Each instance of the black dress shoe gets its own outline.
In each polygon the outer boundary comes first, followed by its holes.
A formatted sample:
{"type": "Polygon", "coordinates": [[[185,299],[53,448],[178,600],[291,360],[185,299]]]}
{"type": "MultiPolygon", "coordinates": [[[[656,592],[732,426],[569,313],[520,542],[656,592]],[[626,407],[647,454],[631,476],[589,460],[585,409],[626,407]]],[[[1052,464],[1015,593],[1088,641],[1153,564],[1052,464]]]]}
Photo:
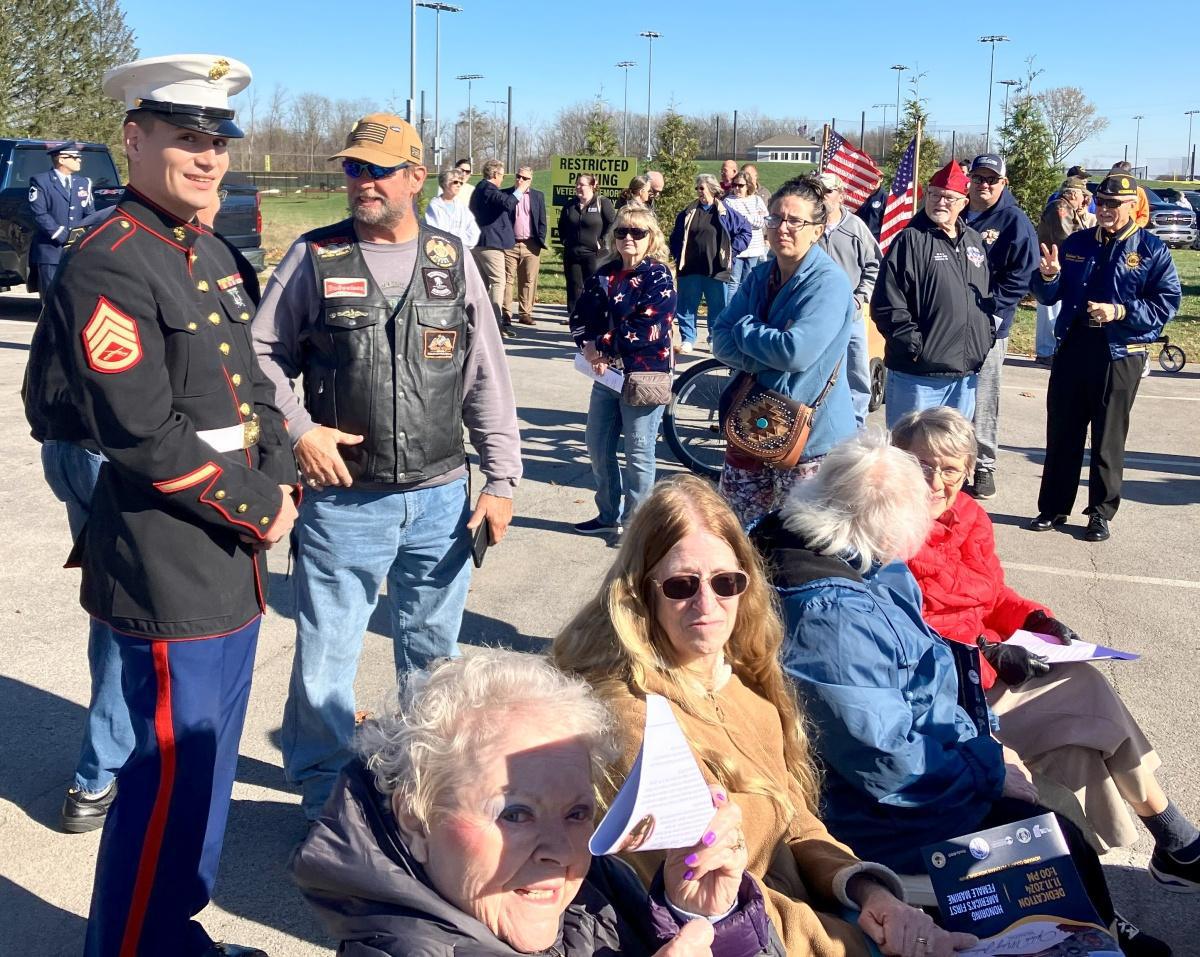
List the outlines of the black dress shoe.
{"type": "Polygon", "coordinates": [[[1064,524],[1067,520],[1067,516],[1062,514],[1046,513],[1040,513],[1037,517],[1029,521],[1026,526],[1027,529],[1040,532],[1047,531],[1064,524]]]}
{"type": "Polygon", "coordinates": [[[225,943],[215,943],[209,950],[205,952],[204,957],[270,957],[267,953],[261,949],[225,943]]]}
{"type": "Polygon", "coordinates": [[[100,828],[104,824],[108,810],[116,796],[117,787],[115,779],[106,789],[98,794],[90,795],[72,786],[68,789],[60,814],[60,826],[66,833],[82,833],[100,828]]]}
{"type": "Polygon", "coordinates": [[[1101,516],[1094,514],[1090,518],[1084,536],[1084,540],[1090,542],[1100,542],[1108,540],[1111,534],[1108,521],[1101,516]]]}

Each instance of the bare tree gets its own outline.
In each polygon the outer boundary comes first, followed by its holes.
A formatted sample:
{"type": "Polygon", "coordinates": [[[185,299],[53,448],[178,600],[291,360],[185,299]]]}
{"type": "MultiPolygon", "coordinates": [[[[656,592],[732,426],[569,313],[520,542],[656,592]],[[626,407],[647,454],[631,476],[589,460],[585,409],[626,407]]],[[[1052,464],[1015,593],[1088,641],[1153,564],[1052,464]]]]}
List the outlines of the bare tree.
{"type": "Polygon", "coordinates": [[[1036,96],[1037,103],[1052,137],[1052,158],[1055,165],[1062,165],[1068,156],[1085,141],[1091,137],[1104,131],[1109,125],[1107,118],[1097,115],[1096,107],[1078,87],[1059,87],[1043,91],[1036,96]]]}

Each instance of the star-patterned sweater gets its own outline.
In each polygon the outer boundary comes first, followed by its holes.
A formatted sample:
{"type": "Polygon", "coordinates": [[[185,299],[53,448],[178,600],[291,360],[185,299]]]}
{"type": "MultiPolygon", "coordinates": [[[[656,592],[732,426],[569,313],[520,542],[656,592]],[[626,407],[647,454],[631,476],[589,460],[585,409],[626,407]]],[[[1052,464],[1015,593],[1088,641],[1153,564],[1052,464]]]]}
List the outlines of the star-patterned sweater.
{"type": "Polygon", "coordinates": [[[671,371],[673,358],[671,332],[676,309],[676,292],[674,280],[668,266],[655,260],[645,258],[631,270],[625,270],[620,259],[615,259],[605,263],[589,278],[570,318],[571,333],[580,349],[588,342],[593,342],[601,353],[619,361],[625,372],[671,371]]]}

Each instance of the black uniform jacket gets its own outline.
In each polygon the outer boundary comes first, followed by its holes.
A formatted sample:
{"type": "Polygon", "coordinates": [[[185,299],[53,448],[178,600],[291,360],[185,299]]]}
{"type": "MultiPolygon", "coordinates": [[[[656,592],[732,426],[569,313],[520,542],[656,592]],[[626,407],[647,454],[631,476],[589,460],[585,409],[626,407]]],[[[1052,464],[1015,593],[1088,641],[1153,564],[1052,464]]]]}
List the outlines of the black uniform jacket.
{"type": "Polygon", "coordinates": [[[189,639],[222,635],[242,627],[265,609],[266,569],[264,554],[243,540],[261,542],[281,509],[280,485],[292,486],[299,496],[295,459],[269,381],[258,368],[249,331],[255,303],[229,247],[206,229],[182,222],[129,188],[115,213],[74,240],[34,339],[55,334],[72,396],[91,439],[110,461],[101,469],[89,521],[72,554],[83,566],[82,603],[87,611],[122,633],[158,639],[189,639]],[[197,432],[233,427],[256,421],[257,442],[248,448],[219,453],[197,432]]]}

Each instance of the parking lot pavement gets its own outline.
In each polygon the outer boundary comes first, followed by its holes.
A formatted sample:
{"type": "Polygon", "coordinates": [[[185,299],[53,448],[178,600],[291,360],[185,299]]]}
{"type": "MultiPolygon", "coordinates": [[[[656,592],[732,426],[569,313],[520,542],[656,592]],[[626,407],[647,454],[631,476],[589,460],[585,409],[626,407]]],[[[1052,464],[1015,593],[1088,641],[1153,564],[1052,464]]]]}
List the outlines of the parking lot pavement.
{"type": "MultiPolygon", "coordinates": [[[[1125,496],[1110,542],[1092,546],[1081,541],[1084,518],[1076,515],[1067,531],[1035,535],[1019,527],[1034,511],[1043,444],[1046,369],[1012,357],[1005,368],[997,497],[988,503],[1011,585],[1048,605],[1085,638],[1140,653],[1141,661],[1102,665],[1155,743],[1163,762],[1162,779],[1179,806],[1200,818],[1200,773],[1196,745],[1200,709],[1193,681],[1200,645],[1196,629],[1200,608],[1200,372],[1156,373],[1144,382],[1133,415],[1125,496]]],[[[74,956],[80,949],[99,834],[63,835],[53,828],[75,758],[88,690],[84,615],[77,603],[78,573],[61,569],[69,545],[64,513],[42,481],[38,447],[28,436],[18,395],[37,309],[30,299],[0,294],[0,544],[0,626],[5,648],[0,674],[0,909],[5,918],[0,953],[74,956]]],[[[596,587],[613,554],[603,540],[573,535],[571,525],[594,515],[583,433],[588,384],[572,370],[565,326],[543,320],[507,345],[522,425],[526,469],[510,534],[474,575],[463,632],[464,641],[539,650],[596,587]]],[[[272,608],[262,632],[224,856],[214,901],[202,919],[213,936],[293,957],[331,953],[331,948],[284,874],[288,852],[305,831],[296,796],[283,782],[277,738],[293,650],[284,554],[272,554],[272,608]]],[[[1194,925],[1197,899],[1157,892],[1144,870],[1151,844],[1144,836],[1136,847],[1104,856],[1120,911],[1171,943],[1180,957],[1200,957],[1194,925]]],[[[391,682],[389,645],[376,626],[366,643],[356,687],[363,707],[381,701],[391,682]]]]}

